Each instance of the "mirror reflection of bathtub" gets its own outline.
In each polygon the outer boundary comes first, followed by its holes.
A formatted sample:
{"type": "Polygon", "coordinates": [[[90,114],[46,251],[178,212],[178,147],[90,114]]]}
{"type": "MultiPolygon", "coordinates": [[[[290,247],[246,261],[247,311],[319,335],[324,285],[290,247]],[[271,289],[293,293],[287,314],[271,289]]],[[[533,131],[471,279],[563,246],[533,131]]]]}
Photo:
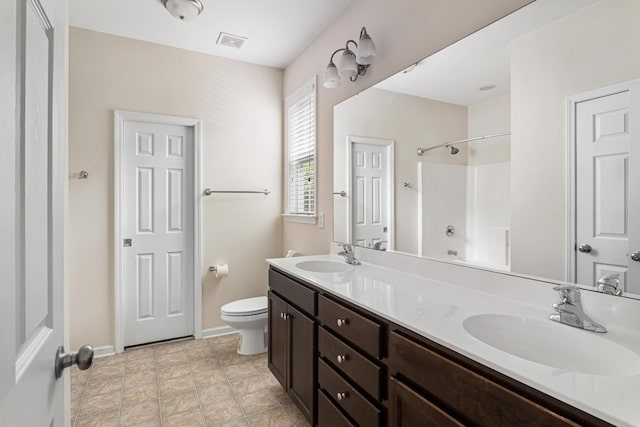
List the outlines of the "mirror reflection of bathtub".
{"type": "Polygon", "coordinates": [[[392,140],[394,157],[388,245],[389,250],[540,278],[555,282],[573,282],[592,290],[599,277],[618,272],[625,296],[640,296],[640,263],[633,260],[640,251],[640,156],[639,137],[631,134],[640,127],[640,58],[635,52],[640,41],[640,2],[632,0],[538,0],[334,107],[334,194],[344,191],[346,196],[334,196],[334,240],[373,246],[369,241],[352,238],[355,171],[348,161],[348,141],[356,137],[392,140]],[[446,232],[450,225],[456,232],[446,232]]]}

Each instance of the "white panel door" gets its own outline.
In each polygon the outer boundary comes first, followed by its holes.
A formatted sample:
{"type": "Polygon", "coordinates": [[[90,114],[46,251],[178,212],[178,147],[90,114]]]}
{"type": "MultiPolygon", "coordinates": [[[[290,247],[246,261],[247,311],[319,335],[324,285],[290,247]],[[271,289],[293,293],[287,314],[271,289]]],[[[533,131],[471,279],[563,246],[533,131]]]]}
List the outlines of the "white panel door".
{"type": "Polygon", "coordinates": [[[0,168],[2,172],[1,242],[0,323],[0,424],[8,426],[61,426],[65,425],[64,408],[64,376],[58,381],[54,374],[54,360],[57,348],[63,344],[64,336],[64,224],[66,165],[65,123],[66,119],[66,85],[64,76],[66,11],[55,1],[0,1],[0,106],[3,141],[0,168]]]}
{"type": "Polygon", "coordinates": [[[379,242],[382,248],[393,249],[392,234],[392,216],[391,212],[392,200],[392,176],[391,151],[393,146],[390,141],[377,142],[371,139],[351,137],[352,143],[351,147],[352,215],[352,237],[351,242],[359,246],[372,247],[379,242]]]}
{"type": "Polygon", "coordinates": [[[639,280],[639,276],[632,277],[629,271],[630,237],[633,222],[639,222],[640,212],[634,212],[629,202],[640,197],[637,181],[630,180],[631,173],[630,151],[632,140],[630,130],[630,92],[626,91],[578,103],[576,107],[576,255],[576,281],[581,284],[594,286],[600,277],[613,273],[620,274],[621,288],[628,292],[630,284],[635,283],[639,280]]]}
{"type": "Polygon", "coordinates": [[[193,171],[194,136],[192,127],[127,121],[124,125],[124,200],[122,224],[124,238],[131,242],[117,242],[123,245],[124,346],[128,346],[193,335],[194,331],[194,272],[193,171]]]}

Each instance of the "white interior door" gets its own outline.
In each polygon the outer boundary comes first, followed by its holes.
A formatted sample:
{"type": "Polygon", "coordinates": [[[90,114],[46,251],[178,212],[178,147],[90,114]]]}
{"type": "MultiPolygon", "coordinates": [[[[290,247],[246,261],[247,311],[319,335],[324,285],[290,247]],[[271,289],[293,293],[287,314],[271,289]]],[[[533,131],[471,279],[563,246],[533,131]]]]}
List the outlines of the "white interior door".
{"type": "Polygon", "coordinates": [[[124,125],[123,212],[122,224],[123,234],[123,248],[124,338],[123,342],[126,346],[194,335],[194,178],[193,168],[194,132],[192,127],[176,125],[126,121],[124,125]]]}
{"type": "Polygon", "coordinates": [[[66,160],[66,100],[65,55],[66,11],[62,2],[27,0],[0,2],[0,119],[3,136],[3,151],[0,162],[2,193],[3,197],[0,222],[1,235],[0,328],[0,424],[8,426],[61,426],[65,424],[64,407],[64,376],[58,381],[54,374],[54,360],[57,348],[64,342],[64,231],[66,160]]]}
{"type": "Polygon", "coordinates": [[[640,212],[633,210],[631,202],[640,198],[638,180],[630,180],[632,163],[630,159],[632,142],[630,126],[631,111],[629,90],[577,103],[576,108],[576,244],[576,281],[581,284],[594,286],[600,277],[613,273],[619,273],[622,290],[629,292],[629,284],[638,282],[640,276],[632,277],[629,270],[629,255],[631,231],[634,224],[638,227],[640,220],[640,212]]]}
{"type": "Polygon", "coordinates": [[[366,138],[350,137],[351,143],[351,192],[352,196],[351,205],[351,226],[352,234],[351,242],[359,246],[370,247],[380,243],[382,248],[393,249],[393,214],[392,210],[393,200],[393,141],[366,138]]]}

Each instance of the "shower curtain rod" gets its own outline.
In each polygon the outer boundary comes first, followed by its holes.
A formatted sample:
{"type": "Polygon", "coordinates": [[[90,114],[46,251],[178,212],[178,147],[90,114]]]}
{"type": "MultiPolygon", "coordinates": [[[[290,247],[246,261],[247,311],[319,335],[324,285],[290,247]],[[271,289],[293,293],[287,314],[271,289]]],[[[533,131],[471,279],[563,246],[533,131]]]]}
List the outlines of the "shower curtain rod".
{"type": "Polygon", "coordinates": [[[443,148],[441,147],[447,148],[450,146],[462,143],[480,140],[497,137],[502,136],[510,135],[510,132],[504,132],[506,133],[501,133],[481,136],[477,137],[460,140],[459,141],[449,142],[439,145],[426,148],[417,148],[417,155],[422,155],[426,152],[438,148],[443,148]]]}

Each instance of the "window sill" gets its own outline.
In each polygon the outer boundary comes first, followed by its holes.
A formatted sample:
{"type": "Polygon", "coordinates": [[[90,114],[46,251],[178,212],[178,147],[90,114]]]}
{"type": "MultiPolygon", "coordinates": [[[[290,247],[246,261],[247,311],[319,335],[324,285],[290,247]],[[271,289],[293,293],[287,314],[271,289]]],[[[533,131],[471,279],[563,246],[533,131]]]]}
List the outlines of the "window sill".
{"type": "Polygon", "coordinates": [[[315,225],[317,221],[317,215],[303,215],[285,214],[281,214],[281,215],[287,222],[291,222],[309,224],[313,224],[315,225]]]}

